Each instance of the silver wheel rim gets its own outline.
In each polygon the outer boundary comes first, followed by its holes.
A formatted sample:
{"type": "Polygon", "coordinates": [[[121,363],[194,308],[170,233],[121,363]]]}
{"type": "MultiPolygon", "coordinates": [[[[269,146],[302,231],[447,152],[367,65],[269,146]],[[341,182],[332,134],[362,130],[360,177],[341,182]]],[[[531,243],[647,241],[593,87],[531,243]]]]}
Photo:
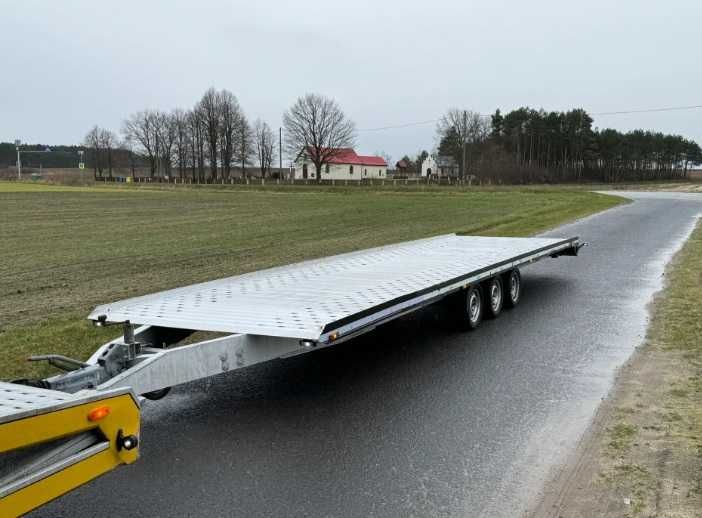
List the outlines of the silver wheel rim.
{"type": "Polygon", "coordinates": [[[469,317],[472,322],[476,322],[480,314],[480,303],[481,305],[480,297],[477,291],[473,290],[469,296],[468,305],[469,317]]]}
{"type": "Polygon", "coordinates": [[[512,301],[517,301],[519,294],[519,279],[515,273],[510,276],[510,294],[512,301]]]}
{"type": "Polygon", "coordinates": [[[494,312],[499,311],[501,303],[502,293],[501,287],[498,282],[493,282],[491,286],[490,292],[491,308],[494,312]]]}

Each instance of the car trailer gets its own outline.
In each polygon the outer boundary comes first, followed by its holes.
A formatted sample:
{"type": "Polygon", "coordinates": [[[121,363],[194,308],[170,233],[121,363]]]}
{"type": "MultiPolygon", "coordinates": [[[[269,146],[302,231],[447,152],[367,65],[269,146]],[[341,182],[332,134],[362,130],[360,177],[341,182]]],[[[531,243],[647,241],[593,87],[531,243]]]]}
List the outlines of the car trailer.
{"type": "Polygon", "coordinates": [[[267,361],[294,356],[347,341],[387,322],[442,300],[449,304],[461,326],[474,330],[484,317],[497,317],[503,308],[518,304],[522,291],[520,268],[546,257],[575,256],[584,244],[578,239],[479,237],[452,234],[343,254],[245,274],[99,306],[87,317],[98,326],[120,325],[124,335],[104,344],[85,362],[57,355],[34,356],[29,360],[46,361],[65,372],[49,378],[0,383],[0,517],[22,514],[122,464],[128,464],[137,459],[139,440],[139,404],[141,398],[160,399],[174,386],[267,361]],[[220,333],[219,337],[194,343],[182,342],[196,331],[220,333]]]}

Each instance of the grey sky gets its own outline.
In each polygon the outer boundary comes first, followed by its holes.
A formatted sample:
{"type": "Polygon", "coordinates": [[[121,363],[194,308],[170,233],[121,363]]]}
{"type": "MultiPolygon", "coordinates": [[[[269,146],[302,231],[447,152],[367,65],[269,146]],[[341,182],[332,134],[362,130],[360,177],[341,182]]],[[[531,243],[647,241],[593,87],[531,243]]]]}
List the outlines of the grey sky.
{"type": "MultiPolygon", "coordinates": [[[[190,107],[209,86],[229,89],[236,95],[250,119],[261,117],[277,129],[283,111],[300,95],[310,90],[334,97],[360,129],[435,119],[452,105],[488,114],[498,107],[505,111],[524,105],[554,109],[582,107],[592,112],[702,104],[702,2],[696,0],[499,1],[319,0],[282,2],[226,1],[122,1],[118,2],[2,0],[0,107],[0,139],[57,144],[78,143],[93,123],[119,131],[123,117],[142,108],[190,107]]],[[[640,127],[685,135],[702,143],[702,110],[596,117],[594,125],[624,130],[640,127]]],[[[396,159],[435,146],[435,124],[358,134],[358,152],[386,151],[396,159]]]]}

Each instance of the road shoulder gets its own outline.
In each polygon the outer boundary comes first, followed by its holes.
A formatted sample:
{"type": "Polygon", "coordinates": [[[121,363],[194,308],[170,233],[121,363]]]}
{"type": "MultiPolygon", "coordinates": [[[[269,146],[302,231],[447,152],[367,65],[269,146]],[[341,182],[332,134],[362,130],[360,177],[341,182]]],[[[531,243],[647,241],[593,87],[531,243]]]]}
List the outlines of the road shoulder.
{"type": "Polygon", "coordinates": [[[602,403],[592,423],[569,461],[546,487],[541,502],[531,514],[538,517],[631,516],[667,516],[686,517],[699,516],[702,508],[702,302],[702,222],[666,270],[666,287],[652,303],[652,317],[645,343],[620,370],[613,391],[602,403]]]}

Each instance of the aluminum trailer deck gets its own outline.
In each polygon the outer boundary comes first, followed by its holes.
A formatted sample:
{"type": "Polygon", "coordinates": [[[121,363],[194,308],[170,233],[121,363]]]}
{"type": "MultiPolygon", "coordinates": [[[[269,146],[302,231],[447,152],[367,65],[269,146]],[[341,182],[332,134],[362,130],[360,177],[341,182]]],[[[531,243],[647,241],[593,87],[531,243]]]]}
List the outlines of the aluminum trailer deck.
{"type": "Polygon", "coordinates": [[[122,301],[97,307],[88,318],[96,320],[103,316],[106,322],[130,321],[134,323],[203,331],[227,332],[326,341],[332,332],[342,336],[410,307],[498,273],[577,246],[577,238],[563,239],[482,237],[446,235],[324,258],[222,279],[122,301]]]}
{"type": "MultiPolygon", "coordinates": [[[[154,396],[172,386],[273,359],[305,353],[314,348],[333,345],[369,331],[381,324],[449,296],[465,294],[475,302],[479,301],[474,292],[489,280],[502,279],[505,274],[542,258],[576,254],[582,245],[578,239],[478,237],[452,234],[354,252],[250,273],[98,306],[88,317],[99,325],[124,324],[125,335],[100,347],[86,363],[75,362],[66,366],[66,359],[43,357],[72,371],[42,381],[44,387],[69,392],[85,389],[131,388],[136,393],[154,396]],[[183,346],[172,347],[196,331],[230,333],[223,337],[183,346]]],[[[484,304],[479,304],[471,310],[481,310],[484,304]]]]}
{"type": "Polygon", "coordinates": [[[485,312],[497,316],[503,304],[516,305],[522,292],[519,268],[546,257],[575,256],[583,245],[576,236],[567,239],[482,237],[446,235],[318,259],[203,283],[99,306],[87,317],[98,325],[122,325],[123,335],[101,346],[86,362],[55,355],[37,356],[33,360],[45,360],[67,372],[45,379],[0,383],[0,454],[62,437],[72,437],[67,447],[64,443],[39,456],[17,461],[14,472],[4,476],[0,468],[0,509],[19,514],[95,477],[120,464],[134,462],[138,453],[138,396],[159,400],[173,386],[274,359],[289,357],[343,342],[396,318],[443,299],[448,299],[458,319],[469,328],[476,328],[485,312]],[[181,342],[196,331],[225,332],[225,336],[186,345],[181,342]],[[90,416],[97,412],[101,417],[94,423],[90,416]]]}

